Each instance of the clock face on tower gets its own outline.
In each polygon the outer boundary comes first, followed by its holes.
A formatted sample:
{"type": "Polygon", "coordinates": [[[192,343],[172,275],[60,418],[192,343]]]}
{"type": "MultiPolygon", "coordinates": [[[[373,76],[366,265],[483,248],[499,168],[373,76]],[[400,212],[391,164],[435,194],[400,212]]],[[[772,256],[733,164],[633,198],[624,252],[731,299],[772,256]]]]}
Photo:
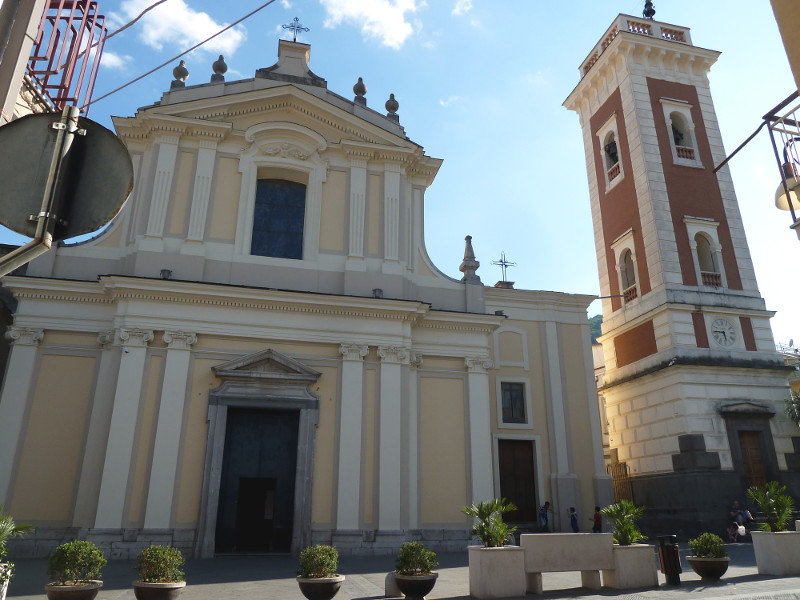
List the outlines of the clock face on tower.
{"type": "Polygon", "coordinates": [[[728,347],[733,345],[736,341],[736,332],[732,324],[727,319],[718,318],[713,321],[711,325],[711,334],[715,341],[721,346],[728,347]]]}

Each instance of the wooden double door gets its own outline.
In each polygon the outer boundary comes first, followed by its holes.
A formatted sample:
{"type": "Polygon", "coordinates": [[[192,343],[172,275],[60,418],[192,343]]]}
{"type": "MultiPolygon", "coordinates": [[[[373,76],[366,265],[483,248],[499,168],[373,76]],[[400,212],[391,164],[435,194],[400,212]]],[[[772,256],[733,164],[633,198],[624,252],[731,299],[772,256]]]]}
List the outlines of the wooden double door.
{"type": "Polygon", "coordinates": [[[520,523],[535,523],[537,519],[537,502],[535,488],[536,475],[535,468],[535,448],[533,440],[511,439],[499,439],[498,444],[498,454],[500,489],[501,496],[517,506],[517,510],[506,514],[504,518],[507,522],[520,523]]]}
{"type": "Polygon", "coordinates": [[[228,410],[224,455],[220,484],[215,543],[215,553],[287,553],[291,551],[295,497],[299,412],[295,410],[256,410],[232,408],[228,410]]]}

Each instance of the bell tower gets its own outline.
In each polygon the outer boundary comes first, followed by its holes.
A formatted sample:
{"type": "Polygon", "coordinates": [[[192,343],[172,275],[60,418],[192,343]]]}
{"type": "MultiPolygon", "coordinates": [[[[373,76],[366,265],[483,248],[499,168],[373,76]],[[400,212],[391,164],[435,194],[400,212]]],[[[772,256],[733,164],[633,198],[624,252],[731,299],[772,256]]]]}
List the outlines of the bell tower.
{"type": "Polygon", "coordinates": [[[794,425],[783,416],[783,399],[786,395],[786,373],[775,348],[769,321],[772,315],[760,296],[731,177],[727,167],[714,171],[725,155],[707,75],[720,53],[693,45],[689,29],[654,20],[652,3],[646,3],[644,19],[620,14],[580,66],[580,81],[564,105],[579,114],[583,135],[603,305],[603,350],[607,371],[598,391],[604,400],[612,461],[622,462],[635,501],[676,522],[674,526],[688,532],[721,519],[732,498],[742,498],[747,487],[773,479],[784,481],[795,495],[800,494],[800,442],[794,425]]]}

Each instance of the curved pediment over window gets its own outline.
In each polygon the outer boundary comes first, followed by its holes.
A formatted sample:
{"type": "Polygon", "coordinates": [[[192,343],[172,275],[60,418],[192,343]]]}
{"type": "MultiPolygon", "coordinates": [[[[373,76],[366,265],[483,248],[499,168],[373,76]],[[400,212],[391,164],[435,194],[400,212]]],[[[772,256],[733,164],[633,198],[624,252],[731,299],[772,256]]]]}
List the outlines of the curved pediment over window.
{"type": "Polygon", "coordinates": [[[295,123],[285,122],[266,122],[249,127],[245,133],[245,139],[252,144],[251,149],[268,156],[306,160],[315,153],[319,153],[325,150],[328,145],[324,137],[311,129],[295,123]]]}
{"type": "Polygon", "coordinates": [[[223,382],[210,393],[210,404],[234,404],[240,406],[244,403],[250,406],[283,408],[316,407],[318,396],[309,389],[309,385],[317,381],[321,374],[293,358],[271,349],[267,349],[211,367],[215,374],[223,382]]]}

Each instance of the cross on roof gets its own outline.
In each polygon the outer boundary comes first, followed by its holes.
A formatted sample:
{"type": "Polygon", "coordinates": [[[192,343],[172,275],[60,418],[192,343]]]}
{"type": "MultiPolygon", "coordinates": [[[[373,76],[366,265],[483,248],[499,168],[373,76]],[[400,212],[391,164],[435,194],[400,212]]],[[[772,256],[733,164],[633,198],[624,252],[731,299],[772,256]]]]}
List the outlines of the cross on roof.
{"type": "Polygon", "coordinates": [[[501,259],[498,261],[492,261],[492,264],[495,265],[501,266],[502,272],[502,280],[507,282],[507,268],[510,267],[517,266],[517,263],[512,262],[508,261],[506,257],[505,252],[501,252],[501,259]]]}
{"type": "Polygon", "coordinates": [[[301,31],[306,32],[310,31],[310,29],[301,25],[298,18],[296,16],[291,24],[286,24],[282,25],[282,28],[291,30],[293,33],[293,41],[296,42],[297,40],[297,33],[301,31]]]}

